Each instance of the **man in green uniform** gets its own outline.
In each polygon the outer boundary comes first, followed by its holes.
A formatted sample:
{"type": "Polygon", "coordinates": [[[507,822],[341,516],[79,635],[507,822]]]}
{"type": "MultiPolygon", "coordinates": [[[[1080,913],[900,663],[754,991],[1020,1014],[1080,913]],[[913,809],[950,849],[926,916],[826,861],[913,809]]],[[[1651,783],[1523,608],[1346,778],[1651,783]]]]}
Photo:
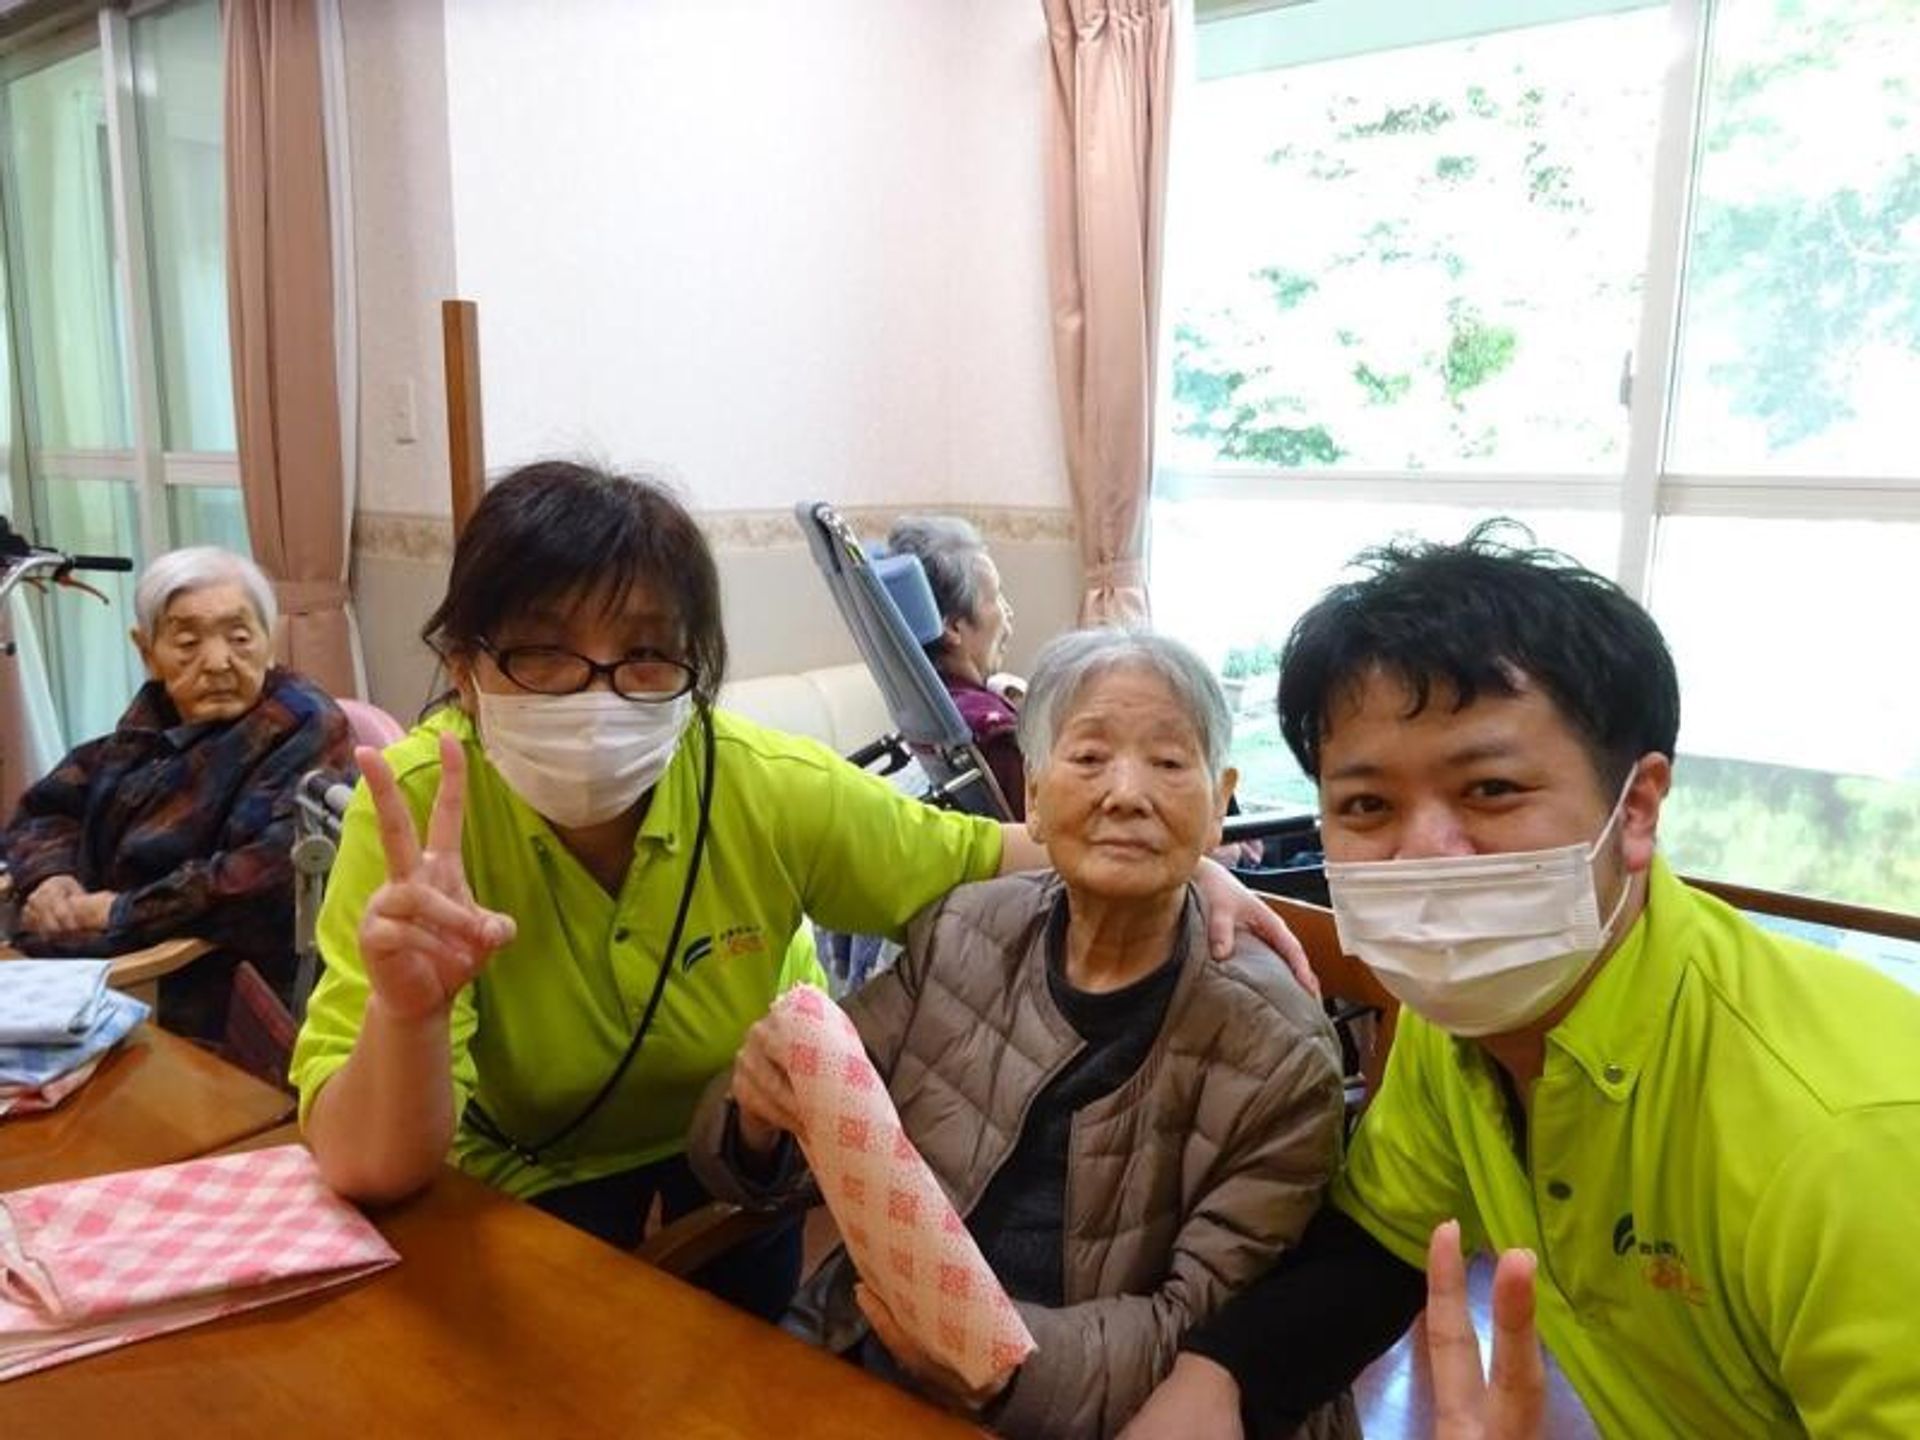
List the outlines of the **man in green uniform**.
{"type": "MultiPolygon", "coordinates": [[[[1371,576],[1332,590],[1295,627],[1279,684],[1282,733],[1321,791],[1330,887],[1342,940],[1405,1004],[1384,1082],[1359,1129],[1330,1206],[1292,1256],[1187,1341],[1187,1352],[1130,1433],[1141,1440],[1281,1429],[1394,1340],[1422,1305],[1430,1236],[1452,1218],[1469,1250],[1524,1250],[1535,1256],[1538,1329],[1602,1430],[1609,1436],[1920,1435],[1920,1254],[1910,1220],[1920,1164],[1920,998],[1857,962],[1769,933],[1675,877],[1655,849],[1658,819],[1671,779],[1680,705],[1672,661],[1652,620],[1611,583],[1548,553],[1510,549],[1482,529],[1459,546],[1401,545],[1370,554],[1371,576]]],[[[1442,1366],[1439,1400],[1456,1422],[1482,1398],[1442,1366]]]]}

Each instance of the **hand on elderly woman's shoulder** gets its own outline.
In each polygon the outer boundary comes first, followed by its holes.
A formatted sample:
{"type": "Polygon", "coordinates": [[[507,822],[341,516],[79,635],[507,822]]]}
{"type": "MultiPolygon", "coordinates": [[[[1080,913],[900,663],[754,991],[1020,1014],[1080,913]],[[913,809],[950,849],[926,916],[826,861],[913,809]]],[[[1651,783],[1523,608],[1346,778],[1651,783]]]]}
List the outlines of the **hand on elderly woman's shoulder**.
{"type": "Polygon", "coordinates": [[[1215,960],[1225,960],[1234,953],[1237,933],[1244,929],[1278,955],[1301,985],[1317,999],[1321,991],[1303,946],[1277,914],[1212,858],[1202,858],[1193,879],[1207,910],[1209,950],[1215,960]]]}

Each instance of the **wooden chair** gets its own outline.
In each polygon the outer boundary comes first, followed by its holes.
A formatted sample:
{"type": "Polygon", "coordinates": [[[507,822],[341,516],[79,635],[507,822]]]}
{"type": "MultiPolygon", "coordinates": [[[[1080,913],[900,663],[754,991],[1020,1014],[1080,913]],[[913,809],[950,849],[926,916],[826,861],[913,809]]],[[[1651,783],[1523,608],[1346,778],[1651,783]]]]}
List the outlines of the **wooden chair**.
{"type": "Polygon", "coordinates": [[[1380,1086],[1397,1019],[1398,1003],[1363,964],[1341,950],[1332,909],[1301,900],[1266,893],[1261,898],[1290,928],[1303,945],[1337,1027],[1356,1052],[1360,1084],[1349,1091],[1349,1115],[1354,1118],[1380,1086]]]}
{"type": "Polygon", "coordinates": [[[792,1220],[791,1210],[768,1214],[747,1210],[725,1202],[713,1201],[669,1224],[661,1225],[632,1251],[637,1257],[676,1277],[686,1278],[728,1252],[792,1220]]]}
{"type": "Polygon", "coordinates": [[[176,937],[114,958],[109,974],[109,985],[144,1001],[157,1010],[159,980],[210,953],[213,948],[208,942],[192,937],[176,937]]]}
{"type": "Polygon", "coordinates": [[[226,1060],[269,1084],[291,1092],[287,1074],[298,1027],[290,1010],[251,963],[242,961],[235,969],[222,1046],[226,1060]]]}
{"type": "Polygon", "coordinates": [[[1743,911],[1786,918],[1824,926],[1920,943],[1920,916],[1747,886],[1725,881],[1682,876],[1685,884],[1710,894],[1743,911]]]}

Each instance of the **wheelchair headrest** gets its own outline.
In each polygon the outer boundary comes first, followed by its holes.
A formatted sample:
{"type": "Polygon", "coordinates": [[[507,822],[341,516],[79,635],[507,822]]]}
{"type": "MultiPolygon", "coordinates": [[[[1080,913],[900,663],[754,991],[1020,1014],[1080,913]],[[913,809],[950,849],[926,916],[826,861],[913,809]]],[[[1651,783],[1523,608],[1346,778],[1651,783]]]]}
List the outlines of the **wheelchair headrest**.
{"type": "Polygon", "coordinates": [[[920,557],[908,554],[883,554],[873,559],[872,567],[916,641],[924,646],[939,638],[944,627],[920,557]]]}

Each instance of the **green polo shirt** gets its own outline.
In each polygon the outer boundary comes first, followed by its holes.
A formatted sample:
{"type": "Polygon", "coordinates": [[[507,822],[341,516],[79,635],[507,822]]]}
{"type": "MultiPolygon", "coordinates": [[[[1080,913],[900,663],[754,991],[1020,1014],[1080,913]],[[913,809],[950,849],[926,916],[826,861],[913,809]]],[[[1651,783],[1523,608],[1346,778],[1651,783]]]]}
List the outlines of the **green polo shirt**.
{"type": "Polygon", "coordinates": [[[1604,1432],[1612,1436],[1920,1436],[1920,1243],[1913,1220],[1920,1183],[1920,997],[1854,960],[1759,930],[1730,908],[1683,885],[1656,859],[1645,913],[1563,1023],[1547,1036],[1545,1068],[1531,1099],[1527,1159],[1521,1160],[1494,1064],[1482,1051],[1403,1011],[1383,1085],[1357,1132],[1335,1202],[1405,1261],[1423,1267],[1432,1226],[1456,1216],[1474,1249],[1529,1247],[1539,1255],[1538,1320],[1542,1335],[1604,1432]]]}
{"type": "MultiPolygon", "coordinates": [[[[462,1125],[454,1147],[460,1168],[518,1197],[628,1169],[680,1152],[699,1093],[732,1059],[746,1030],[787,985],[818,974],[809,944],[791,945],[804,914],[835,930],[898,935],[916,912],[959,884],[995,874],[1002,850],[998,825],[918,803],[814,744],[716,712],[716,778],[707,850],[671,979],[650,1033],[618,1089],[580,1130],[532,1166],[462,1125]]],[[[458,1106],[474,1095],[509,1136],[534,1144],[575,1116],[611,1073],[628,1045],[653,988],[687,872],[698,816],[703,744],[696,722],[654,790],[620,894],[609,895],[488,763],[467,716],[449,707],[386,752],[422,833],[439,782],[438,733],[449,729],[463,740],[469,772],[461,852],[477,903],[515,918],[518,934],[453,1004],[450,1057],[458,1106]]],[[[324,963],[291,1064],[304,1118],[318,1090],[346,1060],[359,1032],[369,987],[356,941],[364,906],[386,875],[373,807],[363,785],[348,809],[318,928],[324,963]]]]}

